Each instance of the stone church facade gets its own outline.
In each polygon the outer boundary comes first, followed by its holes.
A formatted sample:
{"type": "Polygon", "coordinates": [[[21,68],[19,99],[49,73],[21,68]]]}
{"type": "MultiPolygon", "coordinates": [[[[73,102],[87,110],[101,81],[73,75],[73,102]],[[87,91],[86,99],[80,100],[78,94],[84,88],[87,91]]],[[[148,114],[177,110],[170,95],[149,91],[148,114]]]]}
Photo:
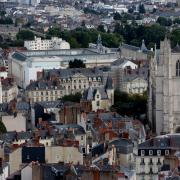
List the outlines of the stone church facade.
{"type": "Polygon", "coordinates": [[[150,63],[149,82],[149,103],[148,101],[149,109],[149,119],[154,130],[158,135],[161,134],[176,132],[180,124],[180,89],[179,91],[180,85],[180,48],[178,44],[174,49],[171,49],[171,44],[169,39],[165,38],[160,44],[160,50],[155,49],[155,53],[154,57],[150,63]]]}

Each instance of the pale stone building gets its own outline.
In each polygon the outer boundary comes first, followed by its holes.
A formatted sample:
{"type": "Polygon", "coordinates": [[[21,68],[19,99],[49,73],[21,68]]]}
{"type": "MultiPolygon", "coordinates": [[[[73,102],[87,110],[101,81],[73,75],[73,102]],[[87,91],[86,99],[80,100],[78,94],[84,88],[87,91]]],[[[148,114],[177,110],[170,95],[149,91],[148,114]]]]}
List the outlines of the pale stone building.
{"type": "Polygon", "coordinates": [[[52,37],[51,39],[47,39],[43,40],[39,37],[35,37],[35,40],[29,41],[25,41],[24,43],[24,47],[25,47],[29,50],[43,50],[58,49],[70,49],[70,44],[64,40],[60,39],[62,38],[52,37]]]}
{"type": "Polygon", "coordinates": [[[151,123],[153,128],[157,134],[166,133],[170,133],[175,132],[180,125],[180,110],[179,112],[180,104],[180,93],[179,89],[180,85],[180,48],[178,44],[174,49],[171,49],[170,40],[166,39],[160,43],[160,50],[155,50],[155,56],[151,63],[150,73],[149,86],[149,119],[151,123]]]}
{"type": "Polygon", "coordinates": [[[89,103],[91,108],[90,110],[95,112],[99,109],[109,110],[110,108],[114,103],[114,93],[113,82],[111,77],[107,77],[107,79],[105,87],[94,88],[91,86],[86,90],[84,92],[81,101],[81,106],[85,108],[83,109],[86,109],[86,105],[89,103]]]}

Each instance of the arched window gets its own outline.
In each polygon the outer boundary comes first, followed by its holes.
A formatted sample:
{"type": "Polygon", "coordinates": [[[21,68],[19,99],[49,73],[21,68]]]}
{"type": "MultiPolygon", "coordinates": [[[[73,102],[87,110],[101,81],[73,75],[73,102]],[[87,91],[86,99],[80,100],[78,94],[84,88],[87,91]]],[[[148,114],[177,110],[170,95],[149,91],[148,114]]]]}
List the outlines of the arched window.
{"type": "Polygon", "coordinates": [[[176,63],[176,76],[180,76],[180,62],[179,59],[176,63]]]}

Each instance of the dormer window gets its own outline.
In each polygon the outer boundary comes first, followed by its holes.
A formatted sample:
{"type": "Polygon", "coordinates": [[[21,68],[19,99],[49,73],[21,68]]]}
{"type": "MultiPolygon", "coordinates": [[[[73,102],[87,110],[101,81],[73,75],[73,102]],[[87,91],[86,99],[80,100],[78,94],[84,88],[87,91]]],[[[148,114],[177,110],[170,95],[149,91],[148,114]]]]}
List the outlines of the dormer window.
{"type": "Polygon", "coordinates": [[[165,150],[165,155],[169,155],[169,150],[165,150]]]}
{"type": "Polygon", "coordinates": [[[176,76],[180,76],[180,62],[179,59],[176,63],[176,76]]]}
{"type": "Polygon", "coordinates": [[[161,154],[161,150],[157,150],[157,155],[160,156],[161,154]]]}
{"type": "Polygon", "coordinates": [[[141,150],[141,156],[144,156],[145,155],[145,151],[143,150],[141,150]]]}
{"type": "Polygon", "coordinates": [[[153,155],[153,151],[151,150],[149,150],[149,154],[150,156],[153,155]]]}

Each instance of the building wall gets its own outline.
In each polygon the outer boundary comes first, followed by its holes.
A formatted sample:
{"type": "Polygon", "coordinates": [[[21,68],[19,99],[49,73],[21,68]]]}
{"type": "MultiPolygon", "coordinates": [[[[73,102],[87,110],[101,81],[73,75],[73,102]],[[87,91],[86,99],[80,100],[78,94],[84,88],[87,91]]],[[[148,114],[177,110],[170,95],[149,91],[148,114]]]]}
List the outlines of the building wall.
{"type": "Polygon", "coordinates": [[[5,89],[2,90],[2,102],[4,103],[9,102],[15,98],[17,98],[18,93],[18,89],[17,85],[14,85],[6,89],[6,86],[5,89]]]}
{"type": "Polygon", "coordinates": [[[21,170],[21,180],[32,180],[32,167],[29,166],[31,165],[27,165],[26,167],[21,170]]]}
{"type": "Polygon", "coordinates": [[[9,166],[5,166],[4,168],[3,166],[3,171],[1,175],[0,173],[0,180],[6,180],[6,179],[9,175],[9,166]]]}
{"type": "Polygon", "coordinates": [[[15,171],[19,170],[20,166],[20,165],[22,162],[22,153],[21,155],[22,150],[23,149],[19,148],[13,151],[13,152],[9,154],[9,160],[10,170],[10,174],[14,173],[15,171]]]}
{"type": "Polygon", "coordinates": [[[124,82],[123,89],[124,92],[131,93],[136,94],[134,93],[143,94],[147,89],[148,85],[147,81],[141,78],[137,78],[131,81],[124,82]]]}
{"type": "Polygon", "coordinates": [[[176,127],[180,125],[180,110],[179,112],[180,104],[180,91],[179,93],[180,80],[179,76],[176,76],[176,63],[179,59],[180,57],[180,53],[173,53],[170,46],[170,41],[166,39],[160,43],[160,54],[157,66],[156,74],[155,78],[156,82],[155,101],[156,103],[155,108],[156,116],[155,118],[156,122],[155,124],[156,128],[156,132],[157,134],[164,133],[171,133],[176,131],[176,127]]]}
{"type": "Polygon", "coordinates": [[[28,90],[27,92],[27,96],[30,100],[31,103],[45,101],[55,101],[64,96],[65,94],[66,96],[66,94],[65,90],[61,89],[46,89],[38,90],[40,89],[36,89],[34,90],[28,90]]]}
{"type": "Polygon", "coordinates": [[[24,113],[17,113],[17,116],[15,117],[12,115],[3,115],[2,117],[2,121],[4,124],[8,132],[9,131],[15,131],[19,132],[22,131],[26,131],[26,117],[22,114],[24,113]]]}
{"type": "Polygon", "coordinates": [[[70,49],[70,44],[67,42],[61,39],[61,38],[54,37],[53,36],[51,40],[45,39],[47,40],[41,40],[41,38],[37,38],[36,36],[34,41],[25,41],[24,43],[24,47],[25,47],[29,50],[43,50],[58,49],[70,49]]]}
{"type": "Polygon", "coordinates": [[[50,147],[46,147],[45,150],[46,161],[49,163],[55,163],[62,162],[66,163],[73,162],[73,164],[77,164],[79,162],[81,164],[83,164],[83,156],[78,150],[78,148],[74,147],[69,147],[57,146],[54,146],[50,147]]]}

